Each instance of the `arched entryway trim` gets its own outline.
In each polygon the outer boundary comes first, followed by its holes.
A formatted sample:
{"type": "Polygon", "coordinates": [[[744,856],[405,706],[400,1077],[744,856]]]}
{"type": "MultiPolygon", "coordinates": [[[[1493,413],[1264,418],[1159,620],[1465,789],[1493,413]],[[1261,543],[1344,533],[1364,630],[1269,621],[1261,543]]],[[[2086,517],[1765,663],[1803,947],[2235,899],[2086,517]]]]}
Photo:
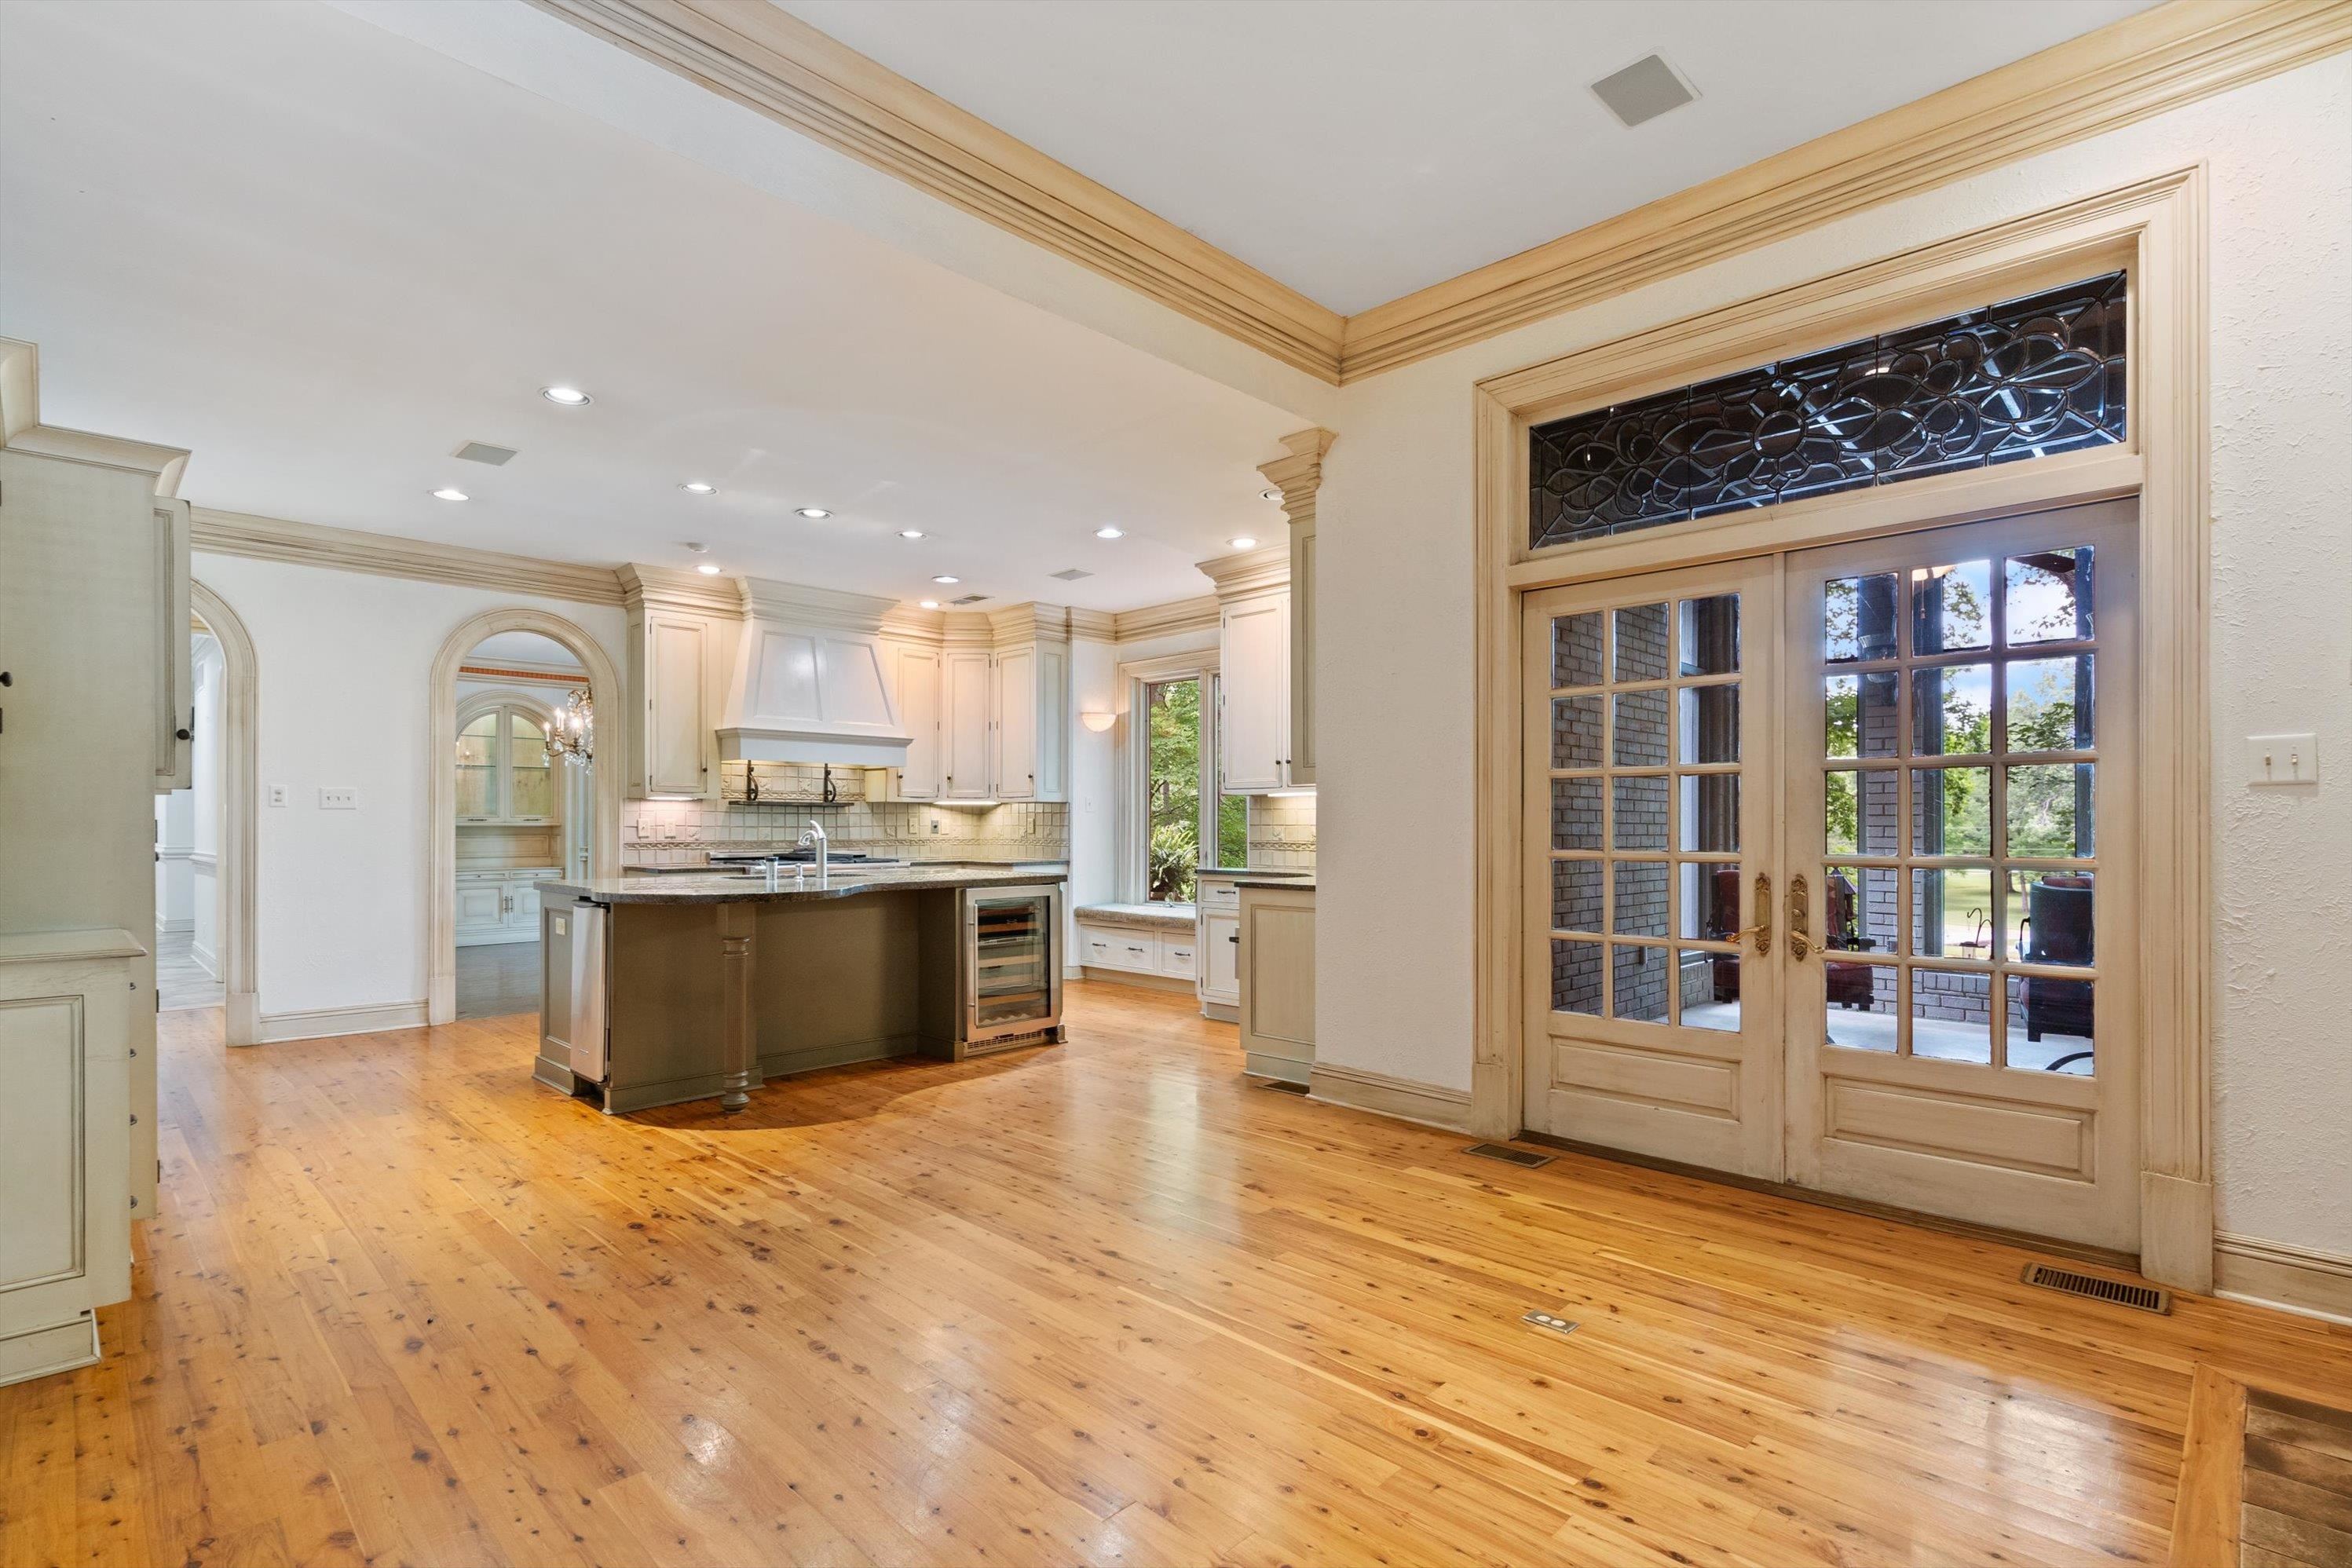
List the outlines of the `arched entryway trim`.
{"type": "Polygon", "coordinates": [[[254,1045],[258,1038],[257,955],[257,660],[254,643],[243,622],[217,593],[200,581],[191,581],[190,607],[219,643],[223,658],[220,767],[221,819],[218,862],[221,925],[219,958],[225,994],[225,1039],[230,1046],[254,1045]]]}

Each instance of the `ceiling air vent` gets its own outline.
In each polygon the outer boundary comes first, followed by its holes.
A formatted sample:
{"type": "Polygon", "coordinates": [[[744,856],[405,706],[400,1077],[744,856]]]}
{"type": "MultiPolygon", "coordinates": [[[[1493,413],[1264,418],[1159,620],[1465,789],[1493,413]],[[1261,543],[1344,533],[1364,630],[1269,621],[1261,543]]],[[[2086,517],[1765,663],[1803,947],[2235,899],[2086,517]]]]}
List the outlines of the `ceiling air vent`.
{"type": "Polygon", "coordinates": [[[502,465],[518,455],[517,450],[506,448],[475,441],[468,441],[455,451],[454,455],[459,459],[491,465],[502,465]]]}
{"type": "Polygon", "coordinates": [[[1633,128],[1696,99],[1696,89],[1659,54],[1652,54],[1591,84],[1591,90],[1626,127],[1633,128]]]}
{"type": "Polygon", "coordinates": [[[967,606],[986,601],[990,596],[978,593],[971,593],[949,601],[951,606],[967,606]]]}
{"type": "Polygon", "coordinates": [[[1085,570],[1075,567],[1049,574],[1053,579],[1065,581],[1075,581],[1090,577],[1096,574],[1085,570]]]}

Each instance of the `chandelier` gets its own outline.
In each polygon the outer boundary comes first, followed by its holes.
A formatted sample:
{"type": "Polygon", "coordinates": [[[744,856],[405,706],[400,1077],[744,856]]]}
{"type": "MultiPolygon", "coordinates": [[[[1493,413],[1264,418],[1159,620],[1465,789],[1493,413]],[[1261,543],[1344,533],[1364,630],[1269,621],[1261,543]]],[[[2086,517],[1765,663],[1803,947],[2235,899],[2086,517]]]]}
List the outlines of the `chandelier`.
{"type": "Polygon", "coordinates": [[[576,689],[568,695],[563,708],[543,727],[545,747],[551,760],[568,758],[585,764],[593,761],[593,706],[588,691],[576,689]]]}

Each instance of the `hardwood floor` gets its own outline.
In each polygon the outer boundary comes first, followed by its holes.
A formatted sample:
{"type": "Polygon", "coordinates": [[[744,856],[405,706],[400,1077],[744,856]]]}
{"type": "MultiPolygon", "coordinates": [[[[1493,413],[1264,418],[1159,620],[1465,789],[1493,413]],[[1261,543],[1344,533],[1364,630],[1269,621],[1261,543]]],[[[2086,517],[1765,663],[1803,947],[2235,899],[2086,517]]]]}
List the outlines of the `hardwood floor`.
{"type": "Polygon", "coordinates": [[[1532,1172],[1460,1155],[1464,1139],[1245,1085],[1230,1027],[1203,1023],[1181,996],[1073,985],[1070,1045],[963,1064],[884,1064],[768,1085],[738,1119],[694,1106],[614,1121],[530,1082],[531,1019],[226,1051],[215,1012],[165,1016],[163,1217],[143,1231],[137,1299],[105,1313],[102,1366],[0,1391],[0,1563],[1150,1564],[2163,1563],[2193,1370],[2203,1363],[2254,1385],[2352,1388],[2352,1329],[2191,1297],[2164,1319],[2027,1290],[2018,1249],[1571,1155],[1532,1172]],[[1518,1321],[1533,1306],[1580,1322],[1566,1337],[1518,1321]]]}
{"type": "Polygon", "coordinates": [[[527,1011],[537,1012],[541,981],[541,944],[535,942],[463,946],[455,949],[456,1015],[458,1019],[478,1019],[527,1011]]]}

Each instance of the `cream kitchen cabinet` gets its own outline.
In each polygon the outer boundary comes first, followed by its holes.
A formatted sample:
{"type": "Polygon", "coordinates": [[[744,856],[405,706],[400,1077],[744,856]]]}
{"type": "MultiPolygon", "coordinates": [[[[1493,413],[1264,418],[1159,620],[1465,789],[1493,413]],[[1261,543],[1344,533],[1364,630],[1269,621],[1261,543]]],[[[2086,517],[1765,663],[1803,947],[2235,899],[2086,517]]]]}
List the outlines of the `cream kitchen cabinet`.
{"type": "Polygon", "coordinates": [[[628,619],[626,748],[628,791],[635,798],[715,798],[719,788],[717,727],[741,620],[740,608],[699,577],[631,564],[621,570],[628,619]]]}
{"type": "Polygon", "coordinates": [[[152,502],[153,547],[161,626],[159,635],[161,656],[154,673],[155,687],[156,761],[153,791],[163,794],[192,787],[193,733],[194,724],[191,630],[191,509],[185,499],[158,497],[152,502]]]}
{"type": "Polygon", "coordinates": [[[1254,793],[1290,788],[1291,599],[1287,589],[1255,594],[1228,602],[1221,616],[1220,666],[1221,779],[1227,793],[1254,793]]]}
{"type": "Polygon", "coordinates": [[[1044,801],[1066,800],[1067,645],[1041,640],[1001,649],[994,656],[994,798],[1005,800],[1044,801]]]}
{"type": "Polygon", "coordinates": [[[1302,1084],[1308,1083],[1315,1060],[1316,958],[1315,923],[1316,890],[1310,882],[1288,885],[1253,884],[1240,887],[1237,936],[1240,1042],[1247,1073],[1302,1084]]]}
{"type": "Polygon", "coordinates": [[[911,737],[903,762],[895,771],[893,799],[912,801],[936,800],[941,793],[946,740],[943,717],[942,661],[940,653],[929,648],[899,646],[892,650],[893,674],[901,722],[911,737]]]}
{"type": "Polygon", "coordinates": [[[464,869],[457,873],[456,918],[456,945],[461,947],[538,940],[541,897],[536,883],[562,876],[558,867],[464,869]]]}
{"type": "Polygon", "coordinates": [[[994,798],[993,704],[995,675],[992,653],[960,650],[948,652],[943,657],[941,732],[945,739],[942,781],[937,796],[941,801],[987,800],[994,798]]]}

